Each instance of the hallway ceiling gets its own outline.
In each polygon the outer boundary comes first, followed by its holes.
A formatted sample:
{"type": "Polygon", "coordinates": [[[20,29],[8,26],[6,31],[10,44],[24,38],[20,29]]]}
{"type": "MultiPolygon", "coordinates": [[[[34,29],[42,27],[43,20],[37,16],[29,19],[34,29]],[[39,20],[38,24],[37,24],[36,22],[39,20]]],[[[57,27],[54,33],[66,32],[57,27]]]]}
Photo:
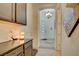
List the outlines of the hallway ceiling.
{"type": "Polygon", "coordinates": [[[75,8],[73,7],[79,6],[79,3],[69,3],[68,2],[67,7],[72,7],[75,8]]]}
{"type": "Polygon", "coordinates": [[[55,8],[56,7],[56,3],[34,3],[32,4],[39,8],[41,7],[42,8],[55,8]]]}

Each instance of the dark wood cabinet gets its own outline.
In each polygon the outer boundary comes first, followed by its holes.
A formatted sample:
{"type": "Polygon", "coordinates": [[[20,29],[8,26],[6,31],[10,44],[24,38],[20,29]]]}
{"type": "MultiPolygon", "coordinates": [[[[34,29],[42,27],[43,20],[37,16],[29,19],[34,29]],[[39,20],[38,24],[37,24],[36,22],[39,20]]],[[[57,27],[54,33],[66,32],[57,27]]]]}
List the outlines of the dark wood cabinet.
{"type": "Polygon", "coordinates": [[[29,47],[25,49],[25,56],[31,56],[32,54],[32,49],[30,45],[29,47]]]}
{"type": "Polygon", "coordinates": [[[32,44],[32,40],[30,39],[31,40],[27,40],[26,42],[23,40],[14,40],[6,42],[0,44],[0,56],[32,56],[32,49],[33,51],[32,44]]]}
{"type": "Polygon", "coordinates": [[[29,42],[24,45],[25,55],[26,56],[32,56],[32,49],[33,51],[32,46],[32,41],[29,42]]]}

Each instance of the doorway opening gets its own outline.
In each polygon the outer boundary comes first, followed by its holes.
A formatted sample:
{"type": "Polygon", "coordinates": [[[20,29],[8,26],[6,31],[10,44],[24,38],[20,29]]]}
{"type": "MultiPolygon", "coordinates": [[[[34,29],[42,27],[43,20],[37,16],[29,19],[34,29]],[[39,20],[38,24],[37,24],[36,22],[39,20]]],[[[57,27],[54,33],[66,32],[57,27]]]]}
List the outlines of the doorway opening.
{"type": "Polygon", "coordinates": [[[40,52],[36,55],[41,55],[39,54],[46,55],[44,54],[49,55],[53,55],[53,52],[55,51],[53,51],[55,47],[55,11],[56,13],[55,9],[51,8],[46,8],[48,9],[43,9],[39,11],[39,23],[38,28],[39,42],[39,48],[38,52],[40,52]],[[41,53],[41,51],[42,51],[42,52],[41,53]]]}

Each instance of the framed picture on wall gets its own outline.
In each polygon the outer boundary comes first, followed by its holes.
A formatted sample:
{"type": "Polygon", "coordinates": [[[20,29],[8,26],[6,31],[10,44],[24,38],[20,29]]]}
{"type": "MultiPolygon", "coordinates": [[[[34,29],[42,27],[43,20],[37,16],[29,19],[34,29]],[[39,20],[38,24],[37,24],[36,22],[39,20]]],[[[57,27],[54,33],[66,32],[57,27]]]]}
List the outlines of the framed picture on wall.
{"type": "Polygon", "coordinates": [[[75,28],[74,26],[76,25],[77,21],[76,17],[75,10],[74,8],[64,8],[62,14],[63,18],[61,19],[65,20],[63,22],[64,27],[68,37],[70,37],[75,28]]]}

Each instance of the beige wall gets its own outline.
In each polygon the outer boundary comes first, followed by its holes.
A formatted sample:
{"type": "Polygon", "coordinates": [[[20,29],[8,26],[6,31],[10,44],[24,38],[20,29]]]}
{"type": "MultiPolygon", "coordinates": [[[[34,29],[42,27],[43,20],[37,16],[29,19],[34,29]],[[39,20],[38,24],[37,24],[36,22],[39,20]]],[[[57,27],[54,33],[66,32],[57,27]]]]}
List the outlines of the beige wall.
{"type": "Polygon", "coordinates": [[[16,32],[18,36],[18,33],[23,32],[25,28],[26,27],[18,24],[16,24],[4,21],[1,21],[0,19],[0,43],[3,42],[10,40],[12,40],[11,37],[10,33],[11,35],[10,31],[15,31],[15,34],[16,32]]]}
{"type": "Polygon", "coordinates": [[[25,31],[26,31],[25,34],[25,38],[31,38],[32,36],[33,40],[33,48],[36,49],[37,49],[37,44],[38,46],[37,41],[37,27],[36,29],[37,25],[37,21],[36,16],[37,18],[35,10],[33,6],[33,5],[28,3],[27,6],[27,23],[25,31]]]}
{"type": "Polygon", "coordinates": [[[33,47],[34,49],[38,49],[38,18],[37,9],[36,5],[29,3],[27,5],[27,22],[26,31],[25,38],[29,38],[32,37],[33,39],[33,47]],[[30,34],[31,32],[31,36],[30,34]]]}
{"type": "MultiPolygon", "coordinates": [[[[61,55],[65,55],[65,56],[79,56],[79,51],[78,51],[79,50],[79,25],[76,27],[75,31],[72,33],[71,37],[68,37],[62,24],[62,43],[61,43],[62,46],[61,45],[62,49],[61,50],[62,50],[62,54],[61,55]]],[[[64,20],[62,20],[63,22],[64,20]]],[[[64,6],[65,7],[65,6],[64,6]]],[[[77,13],[78,13],[78,12],[77,13]]],[[[77,14],[78,15],[78,14],[77,14]]]]}
{"type": "Polygon", "coordinates": [[[32,34],[34,39],[34,48],[37,49],[38,49],[38,14],[36,5],[32,4],[33,12],[32,17],[33,15],[33,24],[32,22],[33,26],[33,30],[32,34]]]}
{"type": "Polygon", "coordinates": [[[61,21],[61,4],[57,4],[56,9],[56,46],[55,51],[55,55],[61,55],[61,31],[62,33],[61,24],[62,24],[61,21]]]}
{"type": "Polygon", "coordinates": [[[33,19],[32,14],[32,5],[28,3],[27,6],[27,14],[26,18],[27,16],[26,24],[27,22],[26,29],[26,34],[30,32],[32,32],[32,25],[33,27],[32,22],[33,19]]]}
{"type": "Polygon", "coordinates": [[[79,48],[79,24],[77,27],[71,36],[72,37],[67,37],[67,35],[64,28],[63,27],[62,25],[62,55],[70,56],[68,55],[73,56],[79,56],[79,50],[78,52],[79,48]]]}

